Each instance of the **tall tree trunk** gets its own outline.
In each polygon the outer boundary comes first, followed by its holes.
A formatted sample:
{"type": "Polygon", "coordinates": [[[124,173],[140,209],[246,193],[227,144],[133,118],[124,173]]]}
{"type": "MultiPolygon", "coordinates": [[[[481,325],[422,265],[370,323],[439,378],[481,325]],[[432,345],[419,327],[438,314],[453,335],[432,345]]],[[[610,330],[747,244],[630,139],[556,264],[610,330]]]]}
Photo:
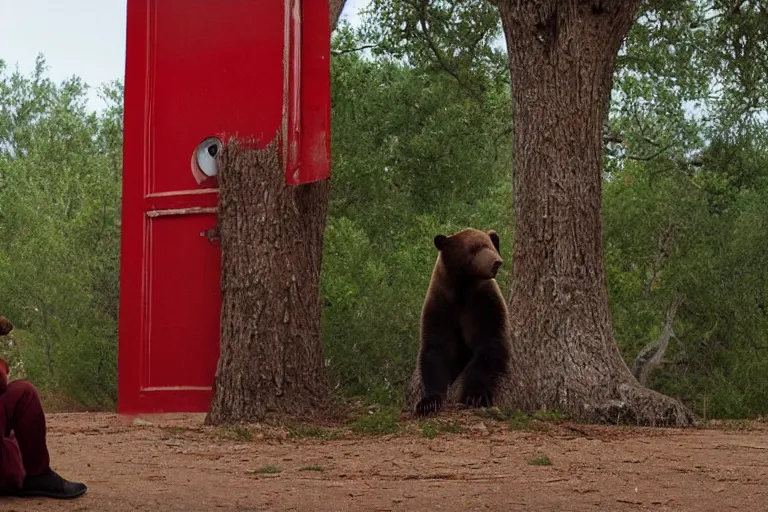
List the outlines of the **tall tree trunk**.
{"type": "Polygon", "coordinates": [[[514,115],[514,154],[515,232],[513,267],[514,278],[509,299],[513,349],[510,371],[514,390],[513,404],[522,409],[558,408],[581,420],[661,425],[687,425],[693,416],[680,402],[640,386],[618,353],[609,313],[603,255],[601,213],[602,129],[609,105],[613,71],[618,50],[631,25],[639,0],[498,0],[509,55],[514,115]]]}
{"type": "MultiPolygon", "coordinates": [[[[214,384],[214,394],[206,423],[217,424],[264,419],[269,414],[307,416],[329,404],[329,396],[322,351],[320,279],[330,186],[330,179],[295,187],[285,185],[276,146],[272,145],[262,150],[248,150],[235,143],[227,146],[219,157],[220,202],[218,220],[222,251],[222,285],[221,352],[214,384]]],[[[331,31],[336,27],[346,0],[329,0],[329,20],[331,31]]]]}
{"type": "Polygon", "coordinates": [[[319,277],[322,240],[315,223],[307,223],[322,207],[322,202],[306,197],[306,188],[285,185],[277,139],[264,149],[247,149],[232,139],[220,155],[220,192],[218,224],[222,253],[221,281],[222,299],[221,324],[221,352],[216,374],[213,399],[206,423],[213,424],[264,420],[268,415],[303,416],[313,413],[326,403],[328,394],[321,347],[319,277]]]}

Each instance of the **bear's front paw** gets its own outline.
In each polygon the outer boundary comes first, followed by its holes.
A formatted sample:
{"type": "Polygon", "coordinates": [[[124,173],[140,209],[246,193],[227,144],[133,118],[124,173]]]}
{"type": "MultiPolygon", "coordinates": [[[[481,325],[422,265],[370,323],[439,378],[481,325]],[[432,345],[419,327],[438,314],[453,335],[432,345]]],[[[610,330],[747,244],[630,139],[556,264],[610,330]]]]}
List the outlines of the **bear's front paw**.
{"type": "Polygon", "coordinates": [[[416,406],[415,410],[416,416],[426,416],[436,414],[441,410],[443,403],[443,397],[440,395],[429,395],[421,399],[416,406]]]}
{"type": "Polygon", "coordinates": [[[472,408],[487,408],[493,406],[492,394],[487,391],[477,391],[466,393],[462,401],[465,406],[472,408]]]}

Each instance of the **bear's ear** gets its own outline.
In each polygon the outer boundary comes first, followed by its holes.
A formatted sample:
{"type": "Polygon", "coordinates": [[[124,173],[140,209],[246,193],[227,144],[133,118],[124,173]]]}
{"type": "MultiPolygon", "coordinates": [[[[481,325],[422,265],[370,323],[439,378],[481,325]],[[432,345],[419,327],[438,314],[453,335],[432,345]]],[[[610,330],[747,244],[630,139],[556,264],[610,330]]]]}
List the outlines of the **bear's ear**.
{"type": "Polygon", "coordinates": [[[448,241],[448,237],[444,235],[440,234],[434,237],[434,244],[436,248],[440,251],[445,247],[448,241]]]}
{"type": "Polygon", "coordinates": [[[487,232],[494,246],[499,253],[500,251],[500,240],[499,236],[497,232],[493,230],[491,230],[487,232]]]}

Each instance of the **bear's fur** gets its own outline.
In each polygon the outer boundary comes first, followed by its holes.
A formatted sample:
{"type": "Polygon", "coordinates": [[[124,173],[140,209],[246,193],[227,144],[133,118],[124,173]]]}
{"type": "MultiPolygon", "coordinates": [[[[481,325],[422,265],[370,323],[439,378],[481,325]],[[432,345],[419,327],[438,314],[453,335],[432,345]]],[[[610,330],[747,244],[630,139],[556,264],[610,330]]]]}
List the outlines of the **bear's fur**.
{"type": "Polygon", "coordinates": [[[420,416],[435,414],[441,410],[454,383],[458,385],[457,401],[471,407],[489,407],[497,404],[497,398],[508,371],[510,351],[508,310],[504,298],[495,279],[498,269],[503,263],[499,250],[499,235],[494,231],[485,232],[470,227],[449,236],[437,235],[433,240],[438,253],[421,314],[420,343],[417,365],[406,400],[410,408],[415,401],[415,415],[420,416]]]}

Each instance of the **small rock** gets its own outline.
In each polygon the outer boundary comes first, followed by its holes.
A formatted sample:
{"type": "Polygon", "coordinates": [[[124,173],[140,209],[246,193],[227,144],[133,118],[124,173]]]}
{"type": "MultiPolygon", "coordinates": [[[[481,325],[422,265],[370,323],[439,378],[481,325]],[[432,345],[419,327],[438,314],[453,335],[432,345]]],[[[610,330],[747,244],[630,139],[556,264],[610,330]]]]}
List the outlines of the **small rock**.
{"type": "Polygon", "coordinates": [[[470,427],[470,430],[477,432],[484,435],[488,435],[488,430],[486,426],[483,422],[480,422],[470,427]]]}
{"type": "Polygon", "coordinates": [[[134,427],[135,426],[152,426],[153,424],[152,422],[139,418],[135,418],[133,422],[134,427]]]}

